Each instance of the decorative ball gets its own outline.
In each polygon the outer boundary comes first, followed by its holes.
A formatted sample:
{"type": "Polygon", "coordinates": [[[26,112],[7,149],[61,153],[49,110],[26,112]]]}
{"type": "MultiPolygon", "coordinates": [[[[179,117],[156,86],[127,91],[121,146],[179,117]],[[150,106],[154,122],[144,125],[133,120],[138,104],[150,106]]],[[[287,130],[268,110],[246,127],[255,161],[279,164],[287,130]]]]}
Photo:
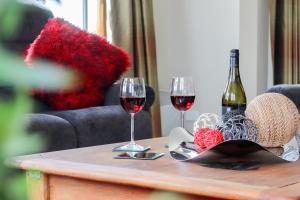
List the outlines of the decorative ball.
{"type": "Polygon", "coordinates": [[[226,113],[222,115],[222,123],[225,123],[230,120],[236,117],[237,116],[243,116],[241,117],[245,118],[243,113],[241,112],[243,111],[237,110],[231,110],[233,111],[226,112],[226,113]]]}
{"type": "Polygon", "coordinates": [[[254,98],[249,104],[245,112],[247,118],[251,119],[255,123],[258,130],[257,135],[257,143],[265,147],[279,147],[289,142],[295,135],[298,127],[300,123],[300,119],[297,107],[290,99],[285,96],[281,94],[275,93],[265,93],[254,98]]]}
{"type": "Polygon", "coordinates": [[[201,114],[194,123],[194,132],[201,128],[207,128],[216,129],[217,123],[218,125],[221,121],[220,117],[216,114],[212,113],[203,113],[205,114],[201,114]]]}
{"type": "Polygon", "coordinates": [[[239,113],[236,113],[237,115],[232,114],[235,112],[229,112],[224,115],[223,116],[223,123],[218,124],[218,130],[222,132],[224,136],[224,141],[231,140],[249,140],[255,142],[256,142],[257,133],[257,129],[255,123],[251,120],[247,118],[239,113]]]}
{"type": "Polygon", "coordinates": [[[199,129],[197,130],[199,131],[194,132],[194,144],[195,144],[201,148],[203,149],[207,147],[206,146],[204,143],[204,134],[209,131],[213,129],[207,128],[201,128],[199,129]]]}
{"type": "Polygon", "coordinates": [[[222,132],[220,132],[220,131],[208,128],[201,128],[197,130],[194,135],[194,143],[199,146],[200,149],[203,149],[212,147],[224,141],[222,132]]]}

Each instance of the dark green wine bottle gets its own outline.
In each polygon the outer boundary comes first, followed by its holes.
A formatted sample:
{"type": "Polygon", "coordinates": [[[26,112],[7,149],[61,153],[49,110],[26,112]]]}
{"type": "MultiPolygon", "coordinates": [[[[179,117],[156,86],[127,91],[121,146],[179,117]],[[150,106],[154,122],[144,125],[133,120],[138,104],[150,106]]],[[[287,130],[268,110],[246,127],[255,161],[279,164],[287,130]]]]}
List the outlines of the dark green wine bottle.
{"type": "Polygon", "coordinates": [[[246,97],[244,89],[241,81],[239,69],[239,50],[237,49],[232,49],[230,52],[230,68],[228,80],[227,85],[223,94],[222,101],[222,115],[226,114],[228,112],[237,112],[241,114],[244,114],[246,107],[246,97]]]}

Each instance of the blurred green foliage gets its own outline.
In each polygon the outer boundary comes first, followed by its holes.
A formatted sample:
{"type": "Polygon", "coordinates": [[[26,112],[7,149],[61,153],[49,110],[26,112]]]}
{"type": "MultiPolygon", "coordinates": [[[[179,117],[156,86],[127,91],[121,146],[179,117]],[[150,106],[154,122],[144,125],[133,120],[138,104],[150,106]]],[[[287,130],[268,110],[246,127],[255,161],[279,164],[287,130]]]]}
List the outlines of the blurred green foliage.
{"type": "MultiPolygon", "coordinates": [[[[12,169],[4,165],[5,160],[17,155],[26,154],[31,152],[35,152],[42,148],[42,140],[35,135],[26,134],[26,122],[24,119],[25,114],[31,112],[32,108],[32,101],[28,95],[30,89],[35,88],[41,88],[50,90],[54,90],[62,87],[67,88],[71,86],[72,80],[74,80],[74,75],[61,68],[53,67],[53,64],[42,62],[34,63],[35,68],[33,70],[24,65],[22,58],[18,55],[14,55],[3,48],[0,42],[0,86],[5,85],[13,86],[16,92],[15,96],[12,99],[6,100],[0,98],[0,200],[20,200],[27,199],[26,190],[26,184],[25,177],[22,173],[17,173],[12,169]]],[[[0,0],[0,37],[5,39],[13,35],[17,29],[22,17],[22,6],[13,0],[0,0]]]]}
{"type": "Polygon", "coordinates": [[[0,32],[1,38],[3,38],[5,39],[10,37],[14,35],[15,32],[18,28],[18,23],[19,23],[22,16],[22,10],[20,6],[17,6],[17,5],[16,1],[4,0],[0,0],[0,17],[1,27],[0,32]]]}

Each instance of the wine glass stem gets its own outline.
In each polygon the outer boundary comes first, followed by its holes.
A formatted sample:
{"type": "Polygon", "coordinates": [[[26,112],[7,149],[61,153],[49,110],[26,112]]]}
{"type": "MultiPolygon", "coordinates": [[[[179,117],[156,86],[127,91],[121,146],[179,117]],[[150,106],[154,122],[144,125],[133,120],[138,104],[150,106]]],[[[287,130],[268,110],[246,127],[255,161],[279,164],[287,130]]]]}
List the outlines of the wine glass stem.
{"type": "Polygon", "coordinates": [[[135,144],[134,139],[134,113],[129,114],[131,115],[131,144],[135,144]]]}
{"type": "Polygon", "coordinates": [[[181,111],[181,127],[184,128],[184,117],[185,111],[181,111]]]}

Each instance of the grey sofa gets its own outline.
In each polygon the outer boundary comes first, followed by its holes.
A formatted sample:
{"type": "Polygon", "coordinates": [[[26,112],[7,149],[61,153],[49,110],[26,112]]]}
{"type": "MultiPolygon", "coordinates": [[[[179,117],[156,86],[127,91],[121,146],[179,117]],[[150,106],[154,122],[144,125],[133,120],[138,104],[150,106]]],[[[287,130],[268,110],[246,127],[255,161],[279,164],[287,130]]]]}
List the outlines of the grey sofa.
{"type": "MultiPolygon", "coordinates": [[[[51,110],[27,114],[25,117],[28,122],[28,134],[40,134],[46,144],[46,145],[43,151],[53,151],[74,148],[105,144],[121,142],[130,140],[130,117],[119,104],[119,84],[115,84],[107,91],[104,104],[100,106],[81,109],[60,111],[51,111],[51,110]]],[[[151,120],[149,110],[154,101],[155,97],[154,92],[151,87],[146,86],[146,103],[143,110],[136,114],[135,119],[135,139],[144,139],[152,137],[151,120]]],[[[13,89],[10,87],[0,87],[0,100],[9,101],[14,95],[13,89]]],[[[42,107],[38,106],[38,110],[42,107]]]]}
{"type": "MultiPolygon", "coordinates": [[[[119,104],[119,84],[114,84],[107,93],[105,101],[102,106],[81,109],[61,111],[50,111],[39,113],[29,114],[26,116],[29,122],[28,132],[32,134],[41,134],[46,142],[46,146],[44,151],[50,151],[59,150],[82,147],[128,141],[130,140],[130,117],[119,104]]],[[[135,139],[145,139],[151,137],[151,120],[149,110],[154,100],[154,93],[151,87],[147,87],[147,97],[146,104],[143,110],[136,114],[135,119],[135,139]]]]}
{"type": "MultiPolygon", "coordinates": [[[[123,110],[119,104],[119,85],[115,84],[107,91],[105,101],[103,105],[96,107],[75,110],[57,111],[51,111],[48,107],[42,106],[37,106],[36,112],[25,116],[29,122],[28,131],[31,134],[41,134],[46,144],[44,151],[50,151],[97,145],[120,142],[126,141],[130,140],[130,116],[123,110]]],[[[32,43],[43,27],[47,20],[53,16],[49,10],[33,5],[24,4],[24,10],[21,25],[13,38],[0,38],[0,42],[6,48],[19,54],[31,43],[32,43]]],[[[135,120],[135,125],[136,139],[151,138],[151,122],[149,110],[155,98],[152,88],[147,86],[146,91],[146,104],[143,110],[136,115],[135,120]]],[[[13,96],[13,88],[5,86],[0,86],[0,100],[10,100],[13,96]]]]}

